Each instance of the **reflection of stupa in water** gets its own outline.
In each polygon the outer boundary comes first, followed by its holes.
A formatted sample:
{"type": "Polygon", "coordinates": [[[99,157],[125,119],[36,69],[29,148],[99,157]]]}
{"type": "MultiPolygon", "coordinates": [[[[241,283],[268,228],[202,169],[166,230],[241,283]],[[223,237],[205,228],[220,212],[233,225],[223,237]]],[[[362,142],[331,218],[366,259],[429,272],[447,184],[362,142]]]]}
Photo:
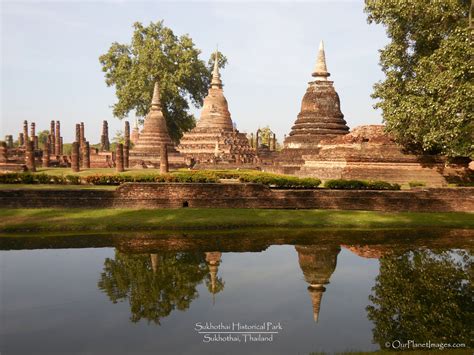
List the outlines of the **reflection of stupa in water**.
{"type": "Polygon", "coordinates": [[[335,270],[337,262],[337,257],[341,249],[339,246],[331,245],[310,245],[306,246],[298,245],[295,248],[298,254],[299,263],[300,267],[303,272],[305,280],[309,285],[308,290],[310,294],[313,306],[313,315],[316,322],[318,321],[322,297],[326,289],[324,285],[329,284],[329,280],[335,270]]]}
{"type": "Polygon", "coordinates": [[[221,262],[221,258],[222,252],[206,252],[206,262],[209,268],[209,279],[207,283],[208,289],[212,293],[213,297],[213,304],[215,300],[215,294],[216,294],[223,290],[224,286],[224,282],[219,278],[217,276],[219,266],[221,262]]]}

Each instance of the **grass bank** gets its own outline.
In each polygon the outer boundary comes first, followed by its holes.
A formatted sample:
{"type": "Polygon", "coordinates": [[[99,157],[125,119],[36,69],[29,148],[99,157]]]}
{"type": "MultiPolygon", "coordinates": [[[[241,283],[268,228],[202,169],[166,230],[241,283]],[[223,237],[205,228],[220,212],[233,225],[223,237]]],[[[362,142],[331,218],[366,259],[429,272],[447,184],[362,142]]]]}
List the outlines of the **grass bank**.
{"type": "Polygon", "coordinates": [[[149,210],[127,209],[0,209],[0,233],[37,232],[64,232],[73,231],[82,232],[160,230],[199,229],[225,229],[258,227],[309,228],[369,229],[376,228],[383,229],[426,228],[453,228],[474,229],[474,213],[390,213],[359,211],[314,210],[275,210],[253,209],[159,209],[149,210]]]}

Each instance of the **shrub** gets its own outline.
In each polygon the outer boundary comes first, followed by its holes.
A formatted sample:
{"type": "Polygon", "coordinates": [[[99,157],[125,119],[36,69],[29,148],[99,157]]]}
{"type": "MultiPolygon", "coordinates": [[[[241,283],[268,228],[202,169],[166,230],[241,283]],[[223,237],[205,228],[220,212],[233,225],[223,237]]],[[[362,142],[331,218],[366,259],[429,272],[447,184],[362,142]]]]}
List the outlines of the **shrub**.
{"type": "Polygon", "coordinates": [[[358,190],[356,189],[365,190],[400,190],[400,184],[392,184],[388,182],[382,181],[372,181],[354,180],[336,179],[331,180],[327,180],[323,186],[330,189],[339,189],[358,190]]]}
{"type": "Polygon", "coordinates": [[[411,181],[408,183],[410,188],[418,187],[422,187],[425,186],[425,183],[420,181],[411,181]]]}

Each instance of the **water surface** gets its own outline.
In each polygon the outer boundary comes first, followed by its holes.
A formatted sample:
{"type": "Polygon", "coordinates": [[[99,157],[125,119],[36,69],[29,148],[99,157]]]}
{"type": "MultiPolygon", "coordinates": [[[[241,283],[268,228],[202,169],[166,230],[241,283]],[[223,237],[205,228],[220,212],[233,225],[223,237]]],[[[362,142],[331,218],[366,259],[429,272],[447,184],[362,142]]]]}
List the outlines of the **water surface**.
{"type": "Polygon", "coordinates": [[[308,354],[312,352],[370,351],[384,348],[384,343],[396,340],[439,341],[469,344],[469,331],[473,308],[471,287],[473,234],[469,231],[306,231],[276,230],[272,231],[242,231],[238,233],[157,235],[34,237],[0,238],[1,286],[1,352],[7,354],[23,353],[164,354],[308,354]]]}

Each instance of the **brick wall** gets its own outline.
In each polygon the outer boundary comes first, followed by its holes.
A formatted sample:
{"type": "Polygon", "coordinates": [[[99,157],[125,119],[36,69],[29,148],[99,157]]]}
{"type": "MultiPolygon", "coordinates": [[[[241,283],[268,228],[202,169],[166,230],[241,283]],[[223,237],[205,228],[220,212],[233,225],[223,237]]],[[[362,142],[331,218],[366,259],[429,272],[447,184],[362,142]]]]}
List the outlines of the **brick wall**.
{"type": "Polygon", "coordinates": [[[199,208],[255,208],[296,209],[328,209],[390,211],[424,211],[429,212],[474,211],[474,188],[437,188],[397,191],[329,190],[324,189],[308,190],[273,190],[265,186],[256,184],[224,184],[158,183],[128,183],[119,187],[116,191],[100,190],[0,190],[0,206],[11,208],[35,208],[44,207],[67,208],[71,207],[94,208],[180,208],[184,207],[199,208]]]}

